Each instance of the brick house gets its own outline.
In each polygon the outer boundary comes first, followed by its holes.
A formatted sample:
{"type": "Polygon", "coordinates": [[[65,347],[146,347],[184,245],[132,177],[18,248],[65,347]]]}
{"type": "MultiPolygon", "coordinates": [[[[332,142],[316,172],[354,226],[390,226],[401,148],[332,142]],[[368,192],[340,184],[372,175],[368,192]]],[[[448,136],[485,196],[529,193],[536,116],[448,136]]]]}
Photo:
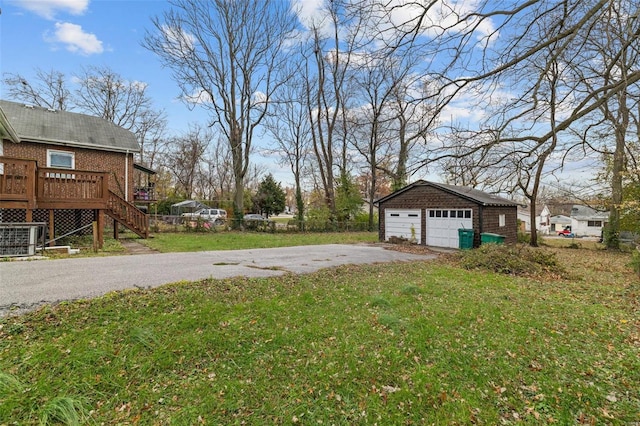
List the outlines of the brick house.
{"type": "Polygon", "coordinates": [[[459,228],[474,229],[473,245],[479,247],[482,233],[498,234],[504,236],[504,243],[517,243],[517,209],[518,203],[471,188],[424,181],[420,180],[376,201],[379,208],[379,241],[387,241],[393,237],[403,238],[422,245],[455,248],[459,247],[459,228]]]}
{"type": "Polygon", "coordinates": [[[135,206],[134,169],[134,154],[140,151],[134,134],[104,119],[87,115],[38,107],[0,100],[0,222],[45,222],[48,226],[49,239],[86,227],[94,221],[98,222],[101,246],[106,216],[144,237],[148,236],[148,217],[135,206]]]}

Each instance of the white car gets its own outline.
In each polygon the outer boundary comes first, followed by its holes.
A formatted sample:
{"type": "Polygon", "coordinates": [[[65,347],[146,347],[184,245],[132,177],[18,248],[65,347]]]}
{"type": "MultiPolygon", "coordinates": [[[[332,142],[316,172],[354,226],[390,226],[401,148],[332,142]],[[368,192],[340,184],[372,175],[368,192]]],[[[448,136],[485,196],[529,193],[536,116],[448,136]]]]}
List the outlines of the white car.
{"type": "Polygon", "coordinates": [[[193,213],[183,213],[182,217],[186,219],[191,219],[193,220],[200,219],[217,225],[222,224],[226,221],[227,217],[227,212],[223,209],[200,209],[193,213]]]}

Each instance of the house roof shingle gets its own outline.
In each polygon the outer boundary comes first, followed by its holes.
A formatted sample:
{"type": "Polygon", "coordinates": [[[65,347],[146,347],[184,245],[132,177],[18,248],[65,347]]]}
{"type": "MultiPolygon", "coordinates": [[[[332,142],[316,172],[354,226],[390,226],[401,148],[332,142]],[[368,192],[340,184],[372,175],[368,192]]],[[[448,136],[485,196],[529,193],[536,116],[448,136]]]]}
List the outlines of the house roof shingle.
{"type": "Polygon", "coordinates": [[[461,197],[477,203],[484,206],[518,206],[519,203],[469,187],[450,185],[419,180],[387,196],[377,200],[375,204],[379,204],[404,192],[412,188],[419,186],[432,186],[444,191],[461,197]]]}
{"type": "Polygon", "coordinates": [[[12,140],[18,138],[17,142],[28,142],[47,143],[111,151],[124,152],[139,151],[139,146],[134,134],[102,118],[72,112],[51,110],[36,106],[29,106],[19,103],[0,100],[0,118],[2,118],[3,136],[10,136],[12,140]]]}

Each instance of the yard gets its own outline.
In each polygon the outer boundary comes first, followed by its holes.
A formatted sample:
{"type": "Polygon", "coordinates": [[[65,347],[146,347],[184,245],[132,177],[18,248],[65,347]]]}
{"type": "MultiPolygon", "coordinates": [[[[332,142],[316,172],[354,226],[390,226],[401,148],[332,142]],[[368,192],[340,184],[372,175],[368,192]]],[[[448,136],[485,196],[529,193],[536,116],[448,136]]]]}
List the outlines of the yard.
{"type": "Polygon", "coordinates": [[[459,259],[446,257],[430,262],[344,267],[308,275],[255,280],[241,279],[180,283],[153,290],[139,290],[47,308],[22,316],[0,320],[0,424],[87,424],[502,424],[633,424],[640,421],[640,289],[637,276],[629,269],[630,255],[586,248],[550,248],[567,272],[518,277],[462,268],[459,259]]]}

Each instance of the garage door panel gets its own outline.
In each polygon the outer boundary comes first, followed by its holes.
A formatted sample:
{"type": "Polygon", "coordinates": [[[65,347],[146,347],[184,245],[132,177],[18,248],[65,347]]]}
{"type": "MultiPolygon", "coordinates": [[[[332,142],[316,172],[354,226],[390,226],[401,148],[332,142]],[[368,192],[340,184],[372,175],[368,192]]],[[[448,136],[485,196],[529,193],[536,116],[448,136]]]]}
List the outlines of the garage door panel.
{"type": "Polygon", "coordinates": [[[417,209],[385,209],[385,240],[387,241],[392,237],[396,237],[414,241],[421,245],[421,231],[422,217],[421,210],[417,209]]]}
{"type": "Polygon", "coordinates": [[[434,209],[427,211],[426,226],[426,243],[431,246],[440,247],[457,248],[459,244],[458,228],[472,229],[472,218],[472,211],[469,209],[434,209]]]}

